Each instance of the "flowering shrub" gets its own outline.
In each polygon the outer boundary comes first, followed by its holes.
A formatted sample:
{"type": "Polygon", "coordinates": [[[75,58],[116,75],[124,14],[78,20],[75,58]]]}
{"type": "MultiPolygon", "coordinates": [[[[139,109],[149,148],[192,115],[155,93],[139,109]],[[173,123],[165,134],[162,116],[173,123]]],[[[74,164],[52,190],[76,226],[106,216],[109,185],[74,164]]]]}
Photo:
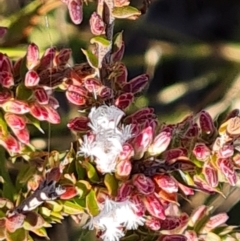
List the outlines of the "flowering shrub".
{"type": "MultiPolygon", "coordinates": [[[[133,112],[128,111],[136,96],[142,92],[148,83],[148,77],[146,73],[129,80],[126,66],[121,61],[124,51],[124,45],[122,33],[113,34],[114,19],[136,19],[146,10],[147,2],[141,10],[131,6],[129,1],[98,1],[97,12],[93,12],[90,18],[90,29],[94,36],[90,41],[94,46],[93,50],[82,50],[88,62],[69,67],[68,61],[71,56],[71,49],[63,49],[58,52],[54,47],[48,48],[41,57],[37,46],[33,43],[29,45],[24,57],[13,63],[5,53],[0,53],[0,145],[9,153],[9,160],[16,166],[17,174],[13,183],[2,158],[1,163],[2,186],[0,202],[0,240],[9,240],[13,241],[32,240],[31,233],[47,238],[46,228],[51,227],[52,223],[59,222],[68,214],[78,223],[84,213],[89,216],[83,228],[90,230],[94,229],[97,237],[105,241],[132,240],[182,241],[209,240],[239,240],[240,236],[237,227],[225,225],[228,217],[225,213],[211,215],[211,208],[203,205],[189,214],[181,211],[179,196],[187,198],[199,191],[212,194],[222,194],[223,182],[234,187],[238,180],[236,170],[240,168],[239,140],[240,134],[240,113],[234,109],[221,124],[216,124],[205,110],[198,114],[187,116],[181,123],[171,124],[159,123],[153,109],[146,107],[133,112]],[[35,125],[41,132],[40,122],[46,121],[52,124],[60,124],[61,118],[57,110],[59,104],[52,94],[57,89],[64,91],[69,102],[77,106],[81,110],[67,125],[77,136],[77,140],[70,145],[70,150],[63,153],[53,151],[49,153],[36,150],[30,143],[30,136],[27,124],[35,125]]],[[[81,24],[83,3],[79,0],[64,0],[72,20],[76,24],[81,24]]],[[[0,30],[0,35],[5,34],[6,30],[3,26],[0,30]]]]}

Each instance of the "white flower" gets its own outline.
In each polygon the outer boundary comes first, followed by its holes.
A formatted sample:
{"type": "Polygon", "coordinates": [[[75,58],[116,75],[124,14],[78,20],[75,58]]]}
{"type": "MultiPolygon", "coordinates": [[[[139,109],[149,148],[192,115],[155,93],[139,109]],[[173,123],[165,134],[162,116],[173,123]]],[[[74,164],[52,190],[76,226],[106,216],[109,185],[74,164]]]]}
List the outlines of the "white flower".
{"type": "Polygon", "coordinates": [[[133,229],[137,229],[139,225],[144,225],[145,219],[142,217],[137,216],[134,212],[136,208],[134,203],[133,203],[128,200],[121,202],[117,202],[107,199],[106,199],[101,211],[99,215],[91,218],[89,222],[84,227],[91,229],[95,228],[102,231],[103,233],[100,237],[105,241],[117,241],[124,236],[123,229],[131,230],[133,229]]]}
{"type": "Polygon", "coordinates": [[[116,128],[119,123],[121,119],[124,115],[124,112],[116,107],[117,106],[110,106],[104,105],[97,108],[95,107],[92,108],[90,113],[89,116],[91,122],[89,125],[92,130],[96,133],[98,133],[99,129],[104,130],[112,129],[116,128]]]}
{"type": "Polygon", "coordinates": [[[121,119],[124,114],[124,112],[114,106],[108,106],[104,105],[97,108],[92,108],[89,117],[91,122],[89,125],[93,133],[90,137],[84,136],[83,144],[80,149],[80,153],[89,156],[93,156],[98,169],[103,173],[110,173],[115,171],[116,164],[118,156],[122,150],[122,146],[126,141],[132,137],[130,125],[118,127],[121,119]],[[91,137],[94,136],[94,138],[91,137]]]}

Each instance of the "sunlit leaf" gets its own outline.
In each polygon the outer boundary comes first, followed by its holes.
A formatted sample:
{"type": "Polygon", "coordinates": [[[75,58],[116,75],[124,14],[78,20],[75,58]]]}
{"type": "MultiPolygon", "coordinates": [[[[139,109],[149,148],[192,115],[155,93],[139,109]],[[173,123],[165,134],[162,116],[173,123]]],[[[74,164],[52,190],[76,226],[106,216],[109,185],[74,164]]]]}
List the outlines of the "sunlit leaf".
{"type": "Polygon", "coordinates": [[[84,168],[86,169],[88,178],[93,182],[96,183],[100,181],[96,170],[93,165],[89,162],[87,161],[83,161],[85,162],[82,162],[84,168]]]}
{"type": "Polygon", "coordinates": [[[79,205],[74,203],[70,201],[67,201],[63,203],[63,209],[64,213],[66,213],[70,215],[74,215],[78,214],[83,213],[83,211],[84,209],[80,206],[79,205]]]}
{"type": "Polygon", "coordinates": [[[102,46],[106,47],[110,46],[110,41],[105,38],[106,37],[100,36],[97,36],[93,37],[90,41],[91,44],[98,44],[102,46]]]}
{"type": "Polygon", "coordinates": [[[82,49],[83,54],[85,55],[89,64],[92,68],[97,68],[98,66],[98,60],[97,58],[91,51],[82,49]]]}
{"type": "Polygon", "coordinates": [[[99,208],[97,202],[96,196],[94,191],[92,189],[86,197],[86,206],[88,210],[91,215],[96,216],[99,212],[99,208]]]}
{"type": "Polygon", "coordinates": [[[118,187],[118,183],[116,177],[115,179],[115,175],[109,174],[109,173],[105,175],[104,178],[104,183],[106,186],[110,195],[112,196],[116,196],[117,195],[118,187]]]}
{"type": "Polygon", "coordinates": [[[112,11],[112,13],[115,18],[124,19],[130,19],[134,20],[138,18],[141,14],[141,13],[138,9],[131,6],[124,6],[122,7],[114,7],[112,11]]]}

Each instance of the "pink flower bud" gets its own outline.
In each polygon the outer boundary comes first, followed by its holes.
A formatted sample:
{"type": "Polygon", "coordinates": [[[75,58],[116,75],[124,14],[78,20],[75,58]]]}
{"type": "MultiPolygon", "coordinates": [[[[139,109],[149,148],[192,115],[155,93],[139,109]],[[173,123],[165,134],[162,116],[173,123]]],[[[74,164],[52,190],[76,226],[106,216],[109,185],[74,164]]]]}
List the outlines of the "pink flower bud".
{"type": "Polygon", "coordinates": [[[76,86],[70,85],[69,89],[66,92],[66,96],[68,100],[72,103],[76,105],[82,106],[86,104],[86,99],[87,94],[85,90],[80,87],[76,86]]]}
{"type": "Polygon", "coordinates": [[[171,176],[167,175],[162,175],[158,174],[154,176],[154,180],[159,187],[163,190],[168,193],[173,193],[178,192],[178,184],[171,176]]]}
{"type": "Polygon", "coordinates": [[[29,107],[27,103],[19,100],[13,99],[14,100],[9,100],[2,105],[3,110],[6,112],[12,113],[15,114],[24,114],[29,112],[29,107]]]}
{"type": "Polygon", "coordinates": [[[192,213],[190,217],[190,220],[189,225],[192,227],[196,225],[199,220],[200,220],[207,215],[208,215],[209,211],[207,207],[208,206],[202,205],[198,207],[192,212],[192,213]]]}
{"type": "Polygon", "coordinates": [[[114,0],[114,6],[116,7],[120,7],[127,6],[131,3],[127,0],[114,0]]]}
{"type": "Polygon", "coordinates": [[[128,116],[124,119],[124,121],[126,124],[130,124],[134,122],[135,121],[139,122],[137,123],[142,123],[142,121],[145,121],[147,119],[152,119],[156,118],[155,113],[154,115],[154,110],[155,109],[151,108],[145,107],[147,108],[143,108],[128,116]]]}
{"type": "Polygon", "coordinates": [[[212,216],[206,224],[204,228],[204,230],[206,230],[208,232],[215,228],[216,228],[224,224],[225,224],[225,223],[228,219],[228,215],[225,213],[219,213],[219,214],[212,216]]]}
{"type": "Polygon", "coordinates": [[[59,124],[61,120],[61,119],[58,113],[55,109],[50,106],[45,106],[46,111],[47,109],[48,115],[46,120],[50,123],[55,124],[59,124]]]}
{"type": "Polygon", "coordinates": [[[8,125],[11,129],[21,130],[25,128],[26,126],[26,120],[24,116],[16,115],[17,114],[6,113],[4,116],[5,119],[8,125]]]}
{"type": "Polygon", "coordinates": [[[12,65],[12,64],[9,58],[6,54],[0,53],[0,72],[5,71],[11,73],[13,68],[12,65]]]}
{"type": "Polygon", "coordinates": [[[160,220],[154,217],[150,216],[146,219],[145,224],[150,230],[157,231],[161,228],[160,220]]]}
{"type": "Polygon", "coordinates": [[[237,181],[237,177],[236,173],[234,169],[234,166],[232,161],[231,158],[220,158],[217,160],[217,164],[221,172],[227,180],[228,181],[230,185],[235,186],[237,181]]]}
{"type": "Polygon", "coordinates": [[[24,215],[20,213],[16,213],[18,214],[14,214],[11,216],[6,217],[5,222],[5,226],[8,232],[12,233],[15,232],[15,231],[23,226],[24,218],[25,220],[25,215],[24,215]]]}
{"type": "Polygon", "coordinates": [[[27,49],[26,62],[27,67],[29,70],[34,68],[38,65],[40,60],[39,59],[39,50],[37,45],[33,43],[31,43],[28,47],[27,49]]]}
{"type": "Polygon", "coordinates": [[[30,88],[35,86],[39,84],[40,79],[36,71],[32,70],[30,70],[26,73],[25,77],[25,81],[24,83],[26,87],[30,88]]]}
{"type": "Polygon", "coordinates": [[[200,115],[200,119],[199,120],[201,129],[204,135],[205,134],[206,134],[210,136],[215,132],[215,127],[212,119],[210,115],[205,111],[201,111],[200,115]]]}
{"type": "Polygon", "coordinates": [[[194,149],[193,148],[193,153],[198,160],[203,161],[207,159],[210,155],[210,149],[203,143],[196,143],[194,149]]]}
{"type": "Polygon", "coordinates": [[[71,199],[72,198],[76,196],[77,194],[78,196],[78,192],[76,188],[74,188],[76,187],[70,184],[64,184],[66,185],[62,185],[62,187],[65,191],[60,197],[60,199],[65,200],[71,199]]]}
{"type": "Polygon", "coordinates": [[[239,168],[240,168],[240,153],[238,153],[234,155],[233,160],[234,166],[235,166],[239,168]]]}
{"type": "Polygon", "coordinates": [[[115,63],[121,61],[123,57],[125,49],[125,45],[123,41],[122,40],[121,46],[119,46],[117,50],[114,51],[111,55],[112,62],[115,63]]]}
{"type": "Polygon", "coordinates": [[[178,158],[181,157],[187,156],[188,153],[186,149],[182,148],[174,148],[176,149],[171,149],[166,151],[164,154],[164,158],[167,162],[171,162],[170,161],[178,158]]]}
{"type": "Polygon", "coordinates": [[[102,19],[99,14],[98,14],[95,12],[93,12],[89,21],[90,21],[90,26],[91,32],[95,35],[100,35],[105,33],[105,25],[102,19]]]}
{"type": "Polygon", "coordinates": [[[69,123],[67,125],[68,128],[74,131],[84,132],[88,130],[89,130],[88,124],[89,122],[89,118],[84,116],[79,116],[81,117],[77,117],[69,121],[69,123]]]}
{"type": "Polygon", "coordinates": [[[165,217],[164,209],[158,198],[153,194],[150,194],[143,197],[144,204],[148,212],[153,216],[162,220],[165,220],[166,216],[165,217]]]}
{"type": "Polygon", "coordinates": [[[29,132],[27,128],[23,128],[25,129],[12,129],[12,130],[14,134],[18,139],[21,142],[25,144],[29,144],[29,141],[30,137],[29,132]]]}
{"type": "Polygon", "coordinates": [[[57,109],[59,107],[59,103],[57,99],[51,96],[49,96],[49,102],[48,103],[52,108],[57,109]]]}
{"type": "Polygon", "coordinates": [[[104,86],[102,86],[99,90],[99,94],[98,94],[100,98],[105,99],[105,100],[111,98],[113,95],[113,90],[111,88],[104,86]]]}
{"type": "Polygon", "coordinates": [[[180,217],[174,216],[166,216],[166,219],[161,221],[161,229],[164,230],[172,230],[180,226],[180,217]]]}
{"type": "Polygon", "coordinates": [[[194,193],[193,189],[186,186],[180,183],[178,183],[178,186],[184,194],[184,195],[189,196],[190,195],[194,195],[194,193]]]}
{"type": "Polygon", "coordinates": [[[9,88],[14,85],[14,80],[12,74],[10,72],[2,71],[0,74],[0,84],[4,87],[9,88]]]}
{"type": "Polygon", "coordinates": [[[150,145],[152,141],[153,135],[153,131],[151,127],[148,127],[141,131],[141,133],[137,136],[136,136],[132,142],[132,143],[134,150],[134,159],[138,160],[142,158],[145,152],[146,152],[150,145]]]}
{"type": "Polygon", "coordinates": [[[149,76],[147,74],[144,74],[140,75],[131,80],[124,85],[123,90],[123,91],[128,92],[135,94],[140,92],[145,88],[148,83],[149,80],[149,76]]]}
{"type": "Polygon", "coordinates": [[[224,123],[228,121],[229,119],[239,116],[240,112],[239,109],[235,109],[231,111],[227,114],[227,115],[223,122],[221,123],[224,123]]]}
{"type": "Polygon", "coordinates": [[[172,134],[173,133],[164,131],[159,134],[154,138],[153,142],[148,149],[148,151],[151,156],[155,156],[160,154],[166,150],[169,145],[171,141],[172,134]]]}
{"type": "Polygon", "coordinates": [[[69,60],[71,56],[72,52],[71,49],[65,48],[63,49],[61,49],[59,53],[56,55],[55,60],[57,66],[65,66],[69,60]]]}
{"type": "Polygon", "coordinates": [[[235,116],[237,117],[232,118],[227,121],[227,126],[226,130],[228,135],[231,137],[235,137],[240,135],[240,118],[239,116],[235,116]]]}
{"type": "Polygon", "coordinates": [[[208,184],[206,182],[203,177],[198,175],[194,175],[194,179],[193,177],[195,185],[198,189],[199,189],[207,193],[211,194],[215,193],[215,191],[213,187],[212,187],[208,184]]]}
{"type": "Polygon", "coordinates": [[[12,98],[12,93],[9,89],[5,88],[2,88],[0,91],[0,105],[6,102],[12,98]]]}
{"type": "Polygon", "coordinates": [[[123,143],[122,150],[118,156],[118,159],[121,160],[131,160],[129,159],[133,156],[134,152],[133,148],[129,143],[125,143],[124,145],[123,143]]]}
{"type": "Polygon", "coordinates": [[[141,194],[147,195],[153,193],[155,189],[155,185],[153,181],[148,177],[147,177],[143,174],[137,174],[132,177],[133,184],[141,194]]]}
{"type": "Polygon", "coordinates": [[[218,151],[218,157],[221,158],[228,158],[233,156],[234,154],[234,148],[233,144],[227,143],[225,143],[218,151]]]}
{"type": "Polygon", "coordinates": [[[130,197],[130,201],[134,204],[135,204],[135,206],[134,210],[135,214],[139,216],[140,217],[142,217],[144,214],[146,210],[145,206],[139,194],[135,194],[130,197]]]}
{"type": "Polygon", "coordinates": [[[217,171],[210,162],[206,162],[203,167],[203,173],[206,180],[211,187],[217,187],[218,185],[218,175],[217,171]]]}
{"type": "Polygon", "coordinates": [[[41,121],[43,121],[47,120],[48,116],[48,112],[46,108],[45,107],[40,105],[36,103],[32,103],[30,106],[30,112],[32,116],[41,121]]]}
{"type": "Polygon", "coordinates": [[[130,106],[130,104],[132,104],[134,100],[134,95],[131,93],[124,93],[117,97],[116,101],[115,99],[115,103],[114,105],[123,110],[130,106]]]}
{"type": "Polygon", "coordinates": [[[174,234],[172,235],[167,235],[163,236],[156,241],[187,241],[187,238],[183,235],[178,234],[174,234]]]}
{"type": "Polygon", "coordinates": [[[122,63],[117,63],[116,69],[113,77],[115,84],[122,89],[122,88],[127,82],[127,78],[128,72],[126,66],[122,63]]]}
{"type": "Polygon", "coordinates": [[[185,235],[188,241],[199,241],[199,240],[195,231],[191,230],[186,230],[188,231],[185,231],[184,235],[185,235]]]}
{"type": "Polygon", "coordinates": [[[38,87],[34,89],[34,95],[36,99],[39,104],[44,105],[48,104],[49,98],[49,97],[47,93],[44,88],[40,87],[38,87]]]}
{"type": "Polygon", "coordinates": [[[20,146],[18,141],[11,135],[7,135],[6,137],[2,137],[2,139],[0,139],[0,145],[2,145],[8,152],[13,153],[19,153],[20,149],[20,146]]]}
{"type": "Polygon", "coordinates": [[[80,24],[82,21],[83,15],[82,10],[83,4],[81,0],[69,0],[68,3],[68,8],[71,20],[72,20],[74,24],[80,24]]]}
{"type": "Polygon", "coordinates": [[[0,26],[0,38],[2,38],[6,33],[8,28],[0,26]]]}
{"type": "Polygon", "coordinates": [[[118,179],[122,180],[123,177],[124,179],[128,177],[129,177],[130,174],[132,169],[132,165],[130,161],[128,160],[122,160],[117,164],[115,173],[118,178],[118,179]]]}
{"type": "Polygon", "coordinates": [[[129,183],[131,182],[124,182],[124,184],[123,182],[119,188],[118,187],[117,201],[123,201],[127,199],[128,199],[134,188],[134,186],[129,183]]]}
{"type": "Polygon", "coordinates": [[[52,48],[48,48],[45,52],[40,61],[40,65],[38,69],[38,70],[42,70],[50,67],[53,65],[53,61],[56,53],[56,48],[54,47],[50,47],[52,48]]]}
{"type": "Polygon", "coordinates": [[[186,138],[193,138],[198,137],[199,133],[199,128],[197,124],[198,123],[195,123],[191,125],[187,131],[184,136],[186,138]]]}
{"type": "Polygon", "coordinates": [[[94,78],[87,78],[84,82],[84,86],[87,90],[90,93],[94,93],[94,94],[98,93],[102,85],[100,81],[98,79],[94,78]]]}

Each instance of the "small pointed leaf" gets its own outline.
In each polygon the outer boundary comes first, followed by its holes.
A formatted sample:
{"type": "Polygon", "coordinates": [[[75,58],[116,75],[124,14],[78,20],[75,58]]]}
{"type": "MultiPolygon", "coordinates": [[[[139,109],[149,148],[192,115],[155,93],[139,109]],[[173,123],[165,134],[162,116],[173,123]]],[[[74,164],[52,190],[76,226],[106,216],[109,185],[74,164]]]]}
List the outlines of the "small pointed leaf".
{"type": "Polygon", "coordinates": [[[82,49],[83,54],[85,55],[89,64],[92,68],[97,68],[98,66],[98,60],[97,58],[91,51],[82,49]]]}

